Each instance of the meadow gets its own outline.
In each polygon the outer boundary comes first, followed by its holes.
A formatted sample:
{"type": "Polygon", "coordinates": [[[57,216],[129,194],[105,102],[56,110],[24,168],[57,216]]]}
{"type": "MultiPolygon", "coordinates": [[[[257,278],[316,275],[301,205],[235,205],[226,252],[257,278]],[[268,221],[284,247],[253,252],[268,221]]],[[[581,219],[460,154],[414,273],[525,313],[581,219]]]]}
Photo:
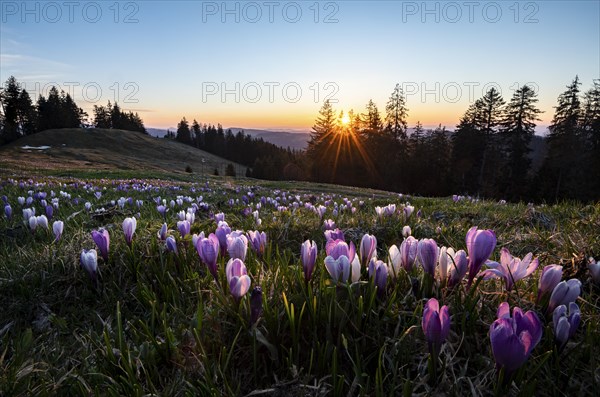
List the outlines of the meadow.
{"type": "Polygon", "coordinates": [[[0,220],[0,396],[50,395],[351,396],[432,395],[594,395],[600,383],[600,274],[591,257],[600,259],[600,206],[568,202],[552,205],[496,202],[465,197],[427,198],[323,184],[265,182],[241,178],[179,176],[177,181],[169,178],[135,179],[133,173],[123,172],[108,179],[99,174],[0,178],[3,211],[0,220]]]}

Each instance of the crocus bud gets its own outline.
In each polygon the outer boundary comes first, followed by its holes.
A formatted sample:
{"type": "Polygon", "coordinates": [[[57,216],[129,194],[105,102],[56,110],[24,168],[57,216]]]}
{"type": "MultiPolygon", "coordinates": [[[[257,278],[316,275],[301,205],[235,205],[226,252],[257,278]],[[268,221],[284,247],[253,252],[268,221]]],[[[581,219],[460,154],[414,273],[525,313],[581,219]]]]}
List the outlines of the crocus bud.
{"type": "Polygon", "coordinates": [[[377,288],[377,294],[381,297],[385,294],[385,290],[387,281],[388,274],[388,270],[387,266],[383,261],[372,258],[370,262],[368,267],[369,277],[374,279],[374,283],[377,288]]]}
{"type": "Polygon", "coordinates": [[[48,219],[45,215],[41,215],[37,217],[37,226],[46,229],[48,229],[49,225],[48,223],[48,219]]]}
{"type": "Polygon", "coordinates": [[[439,257],[438,261],[440,270],[440,277],[442,281],[446,280],[447,276],[448,262],[449,258],[448,257],[447,249],[444,245],[439,251],[439,257]]]}
{"type": "Polygon", "coordinates": [[[88,274],[92,280],[95,286],[97,283],[97,254],[95,249],[91,249],[89,250],[82,250],[80,257],[80,263],[82,267],[88,274]]]}
{"type": "Polygon", "coordinates": [[[421,239],[418,244],[418,252],[417,254],[420,262],[425,272],[431,275],[431,276],[435,276],[435,270],[439,255],[439,251],[438,247],[436,243],[433,239],[421,239]]]}
{"type": "Polygon", "coordinates": [[[360,261],[362,266],[367,267],[370,261],[376,254],[377,241],[375,236],[367,234],[365,234],[362,238],[359,249],[360,261]]]}
{"type": "Polygon", "coordinates": [[[59,241],[62,235],[64,227],[64,225],[63,221],[58,220],[54,222],[53,223],[53,230],[55,237],[55,241],[59,241]]]}
{"type": "Polygon", "coordinates": [[[11,206],[7,204],[4,208],[4,212],[7,219],[11,219],[12,217],[12,210],[11,206]]]}
{"type": "Polygon", "coordinates": [[[207,238],[203,238],[199,239],[196,245],[196,248],[201,260],[207,267],[217,282],[218,282],[217,263],[218,256],[219,252],[219,241],[215,234],[211,233],[207,238]]]}
{"type": "Polygon", "coordinates": [[[325,266],[331,277],[335,283],[347,283],[351,270],[351,264],[347,256],[342,255],[335,259],[331,256],[327,256],[325,259],[325,266]]]}
{"type": "Polygon", "coordinates": [[[397,278],[400,271],[401,265],[401,255],[399,250],[396,245],[392,245],[388,250],[389,256],[389,266],[390,274],[392,278],[397,278]]]}
{"type": "Polygon", "coordinates": [[[131,246],[133,236],[137,225],[137,221],[135,217],[129,217],[124,220],[122,225],[125,237],[125,239],[128,245],[131,246]]]}
{"type": "Polygon", "coordinates": [[[597,284],[600,284],[600,262],[598,262],[592,257],[589,258],[588,268],[593,281],[597,284]]]}
{"type": "Polygon", "coordinates": [[[237,231],[230,234],[227,238],[227,250],[231,258],[236,259],[240,259],[244,261],[246,257],[248,244],[248,240],[246,236],[241,231],[237,231]]]}
{"type": "Polygon", "coordinates": [[[190,233],[190,230],[191,226],[189,221],[188,220],[184,220],[182,221],[178,221],[177,223],[177,227],[180,233],[182,238],[183,238],[190,233]]]}
{"type": "Polygon", "coordinates": [[[450,326],[449,309],[445,305],[440,308],[437,299],[431,297],[426,304],[423,310],[422,327],[425,337],[429,345],[430,352],[434,351],[437,355],[441,346],[444,342],[449,334],[450,326]]]}
{"type": "Polygon", "coordinates": [[[403,240],[400,247],[401,263],[405,270],[409,272],[412,270],[415,261],[417,256],[418,248],[418,240],[411,236],[403,240]]]}
{"type": "Polygon", "coordinates": [[[458,284],[462,281],[468,270],[468,262],[466,254],[464,250],[460,250],[454,254],[454,250],[452,248],[448,248],[447,252],[449,253],[449,258],[453,259],[449,263],[448,287],[452,287],[458,284]]]}
{"type": "Polygon", "coordinates": [[[218,239],[220,246],[221,253],[222,257],[226,252],[227,254],[227,235],[231,234],[231,229],[225,221],[220,221],[217,228],[215,232],[215,234],[218,239]]]}
{"type": "Polygon", "coordinates": [[[557,284],[553,290],[551,295],[548,309],[548,313],[552,313],[557,306],[561,305],[567,305],[572,302],[575,302],[579,296],[581,291],[581,282],[577,279],[574,278],[567,281],[563,281],[557,284]]]}
{"type": "Polygon", "coordinates": [[[109,261],[108,260],[110,240],[108,231],[102,228],[101,229],[92,231],[91,234],[93,240],[96,244],[105,262],[109,261]]]}
{"type": "Polygon", "coordinates": [[[403,237],[406,238],[410,236],[411,234],[411,230],[410,226],[407,225],[403,227],[402,232],[403,237]]]}
{"type": "Polygon", "coordinates": [[[248,233],[248,239],[250,243],[251,248],[255,251],[260,258],[264,253],[267,241],[267,237],[265,233],[266,232],[250,231],[248,233]]]}
{"type": "Polygon", "coordinates": [[[168,227],[166,223],[163,223],[163,224],[157,235],[160,241],[165,241],[167,237],[168,227]]]}
{"type": "Polygon", "coordinates": [[[555,339],[560,351],[564,347],[569,339],[573,337],[580,323],[580,311],[578,305],[571,301],[567,314],[567,305],[561,305],[555,308],[553,312],[553,320],[555,339]]]}
{"type": "Polygon", "coordinates": [[[34,232],[37,227],[38,223],[37,217],[33,216],[31,216],[28,220],[29,227],[32,232],[34,232]]]}
{"type": "Polygon", "coordinates": [[[46,217],[49,219],[52,219],[53,214],[54,210],[53,206],[51,205],[46,205],[45,208],[46,217]]]}
{"type": "Polygon", "coordinates": [[[559,265],[548,265],[543,268],[540,278],[538,286],[538,291],[537,300],[539,304],[539,302],[543,296],[549,296],[557,285],[561,280],[563,271],[563,267],[559,265]]]}
{"type": "Polygon", "coordinates": [[[236,258],[234,259],[230,259],[226,267],[226,274],[231,294],[238,300],[245,295],[248,291],[250,287],[251,283],[250,277],[247,275],[247,271],[246,267],[241,259],[236,258]]]}
{"type": "Polygon", "coordinates": [[[468,286],[470,286],[473,280],[480,270],[485,261],[489,258],[495,247],[497,242],[495,233],[491,230],[478,230],[477,227],[473,227],[467,232],[466,239],[466,243],[468,254],[469,267],[468,286]]]}
{"type": "Polygon", "coordinates": [[[84,205],[85,210],[88,212],[90,211],[92,206],[90,202],[86,202],[84,205]]]}
{"type": "Polygon", "coordinates": [[[167,250],[176,254],[178,253],[177,244],[175,239],[173,236],[169,236],[166,238],[166,242],[165,242],[167,250]]]}
{"type": "Polygon", "coordinates": [[[306,240],[301,246],[301,250],[300,255],[302,264],[306,283],[311,280],[312,276],[315,266],[317,254],[317,246],[314,241],[306,240]]]}

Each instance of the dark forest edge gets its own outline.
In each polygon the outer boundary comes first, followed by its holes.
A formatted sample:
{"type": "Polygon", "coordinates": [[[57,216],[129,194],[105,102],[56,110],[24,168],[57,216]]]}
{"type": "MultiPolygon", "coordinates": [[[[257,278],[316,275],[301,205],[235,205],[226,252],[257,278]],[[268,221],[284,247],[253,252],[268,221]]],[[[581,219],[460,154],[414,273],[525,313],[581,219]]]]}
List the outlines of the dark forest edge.
{"type": "MultiPolygon", "coordinates": [[[[195,120],[190,124],[185,117],[178,124],[176,133],[170,133],[164,138],[176,140],[246,166],[246,176],[271,180],[300,180],[331,183],[430,196],[444,196],[458,194],[515,201],[553,202],[568,199],[590,202],[600,199],[600,80],[594,80],[591,89],[581,94],[579,78],[575,78],[558,98],[548,136],[543,137],[533,136],[541,111],[537,106],[537,92],[525,85],[516,90],[508,102],[493,88],[468,107],[453,132],[441,126],[433,130],[425,130],[418,121],[411,135],[407,133],[408,108],[400,85],[396,85],[386,106],[383,118],[373,100],[368,102],[365,113],[337,112],[328,101],[324,103],[315,122],[306,151],[292,151],[250,136],[241,131],[235,134],[219,125],[201,124],[195,120]],[[541,159],[534,163],[532,157],[532,146],[544,147],[541,159]]],[[[26,91],[11,76],[0,93],[0,145],[46,129],[88,127],[123,129],[146,133],[143,122],[137,113],[122,111],[118,104],[95,107],[92,123],[87,122],[88,115],[78,107],[70,96],[53,88],[47,98],[40,96],[35,106],[26,91]]]]}

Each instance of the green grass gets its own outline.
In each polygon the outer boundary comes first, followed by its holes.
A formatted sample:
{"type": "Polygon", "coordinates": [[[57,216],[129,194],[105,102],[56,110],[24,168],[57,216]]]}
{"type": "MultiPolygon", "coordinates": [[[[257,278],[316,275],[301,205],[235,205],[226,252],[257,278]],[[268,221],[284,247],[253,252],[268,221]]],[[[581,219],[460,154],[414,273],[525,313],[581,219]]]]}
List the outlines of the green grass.
{"type": "MultiPolygon", "coordinates": [[[[3,178],[0,183],[14,210],[13,220],[0,219],[0,395],[270,395],[279,396],[448,394],[453,395],[593,395],[599,384],[599,290],[591,281],[584,262],[588,256],[600,257],[600,205],[583,206],[573,203],[531,208],[524,204],[501,205],[487,201],[454,203],[451,199],[409,198],[390,193],[326,185],[264,182],[242,179],[209,178],[212,192],[190,191],[205,186],[191,178],[155,180],[169,175],[148,173],[74,171],[58,174],[87,180],[96,186],[107,187],[99,201],[79,186],[57,186],[75,179],[40,176],[33,178],[45,186],[20,188],[3,178]],[[322,204],[321,192],[340,204],[343,196],[366,202],[355,214],[345,212],[332,219],[358,247],[362,234],[373,233],[378,239],[378,257],[387,261],[387,247],[402,242],[402,226],[409,225],[415,238],[434,238],[439,244],[465,250],[464,236],[471,225],[495,230],[499,243],[491,258],[498,259],[500,247],[508,247],[513,255],[521,257],[530,251],[540,258],[540,267],[531,277],[517,282],[514,290],[507,294],[499,280],[482,281],[470,294],[463,286],[452,290],[435,286],[432,294],[451,309],[451,333],[440,354],[436,379],[430,378],[428,348],[421,329],[422,310],[426,300],[410,287],[421,278],[422,268],[389,281],[385,295],[380,299],[364,268],[360,282],[339,288],[333,285],[323,263],[325,255],[321,220],[310,210],[278,212],[271,206],[261,207],[262,230],[267,233],[269,244],[262,259],[249,249],[246,262],[253,286],[263,287],[263,313],[257,324],[250,325],[250,292],[237,303],[230,295],[223,270],[228,258],[219,258],[219,285],[201,263],[189,236],[182,240],[176,227],[176,212],[190,205],[177,206],[166,214],[170,233],[177,238],[179,254],[168,253],[156,235],[163,221],[151,198],[161,196],[169,201],[179,195],[204,198],[213,213],[224,211],[232,230],[257,230],[253,218],[241,216],[241,197],[252,188],[256,201],[262,196],[275,196],[274,189],[302,195],[315,195],[322,204]],[[538,312],[545,328],[542,341],[509,385],[499,384],[487,332],[502,301],[538,312]],[[540,268],[553,262],[563,264],[566,278],[577,277],[584,283],[578,303],[582,312],[581,327],[561,355],[555,351],[551,321],[535,303],[540,268]],[[54,243],[52,233],[40,229],[33,233],[23,226],[17,196],[27,196],[27,190],[65,192],[82,199],[77,206],[63,199],[53,218],[65,221],[64,238],[54,243]],[[99,286],[96,290],[78,262],[81,249],[95,248],[89,232],[100,227],[108,228],[111,238],[109,263],[99,259],[99,286]],[[300,244],[307,239],[315,240],[320,248],[313,280],[305,285],[299,255],[300,244]],[[404,222],[401,217],[377,219],[374,206],[408,201],[423,213],[404,222]],[[122,197],[145,200],[141,208],[129,205],[98,218],[82,211],[85,200],[97,206],[122,197]],[[127,179],[149,178],[158,191],[117,191],[110,178],[127,179]],[[126,246],[120,225],[125,217],[140,213],[132,249],[126,246]],[[229,207],[228,198],[240,199],[240,204],[229,207]]],[[[217,226],[207,212],[198,211],[191,233],[213,232],[217,226]]],[[[330,207],[324,218],[333,217],[330,207]]]]}

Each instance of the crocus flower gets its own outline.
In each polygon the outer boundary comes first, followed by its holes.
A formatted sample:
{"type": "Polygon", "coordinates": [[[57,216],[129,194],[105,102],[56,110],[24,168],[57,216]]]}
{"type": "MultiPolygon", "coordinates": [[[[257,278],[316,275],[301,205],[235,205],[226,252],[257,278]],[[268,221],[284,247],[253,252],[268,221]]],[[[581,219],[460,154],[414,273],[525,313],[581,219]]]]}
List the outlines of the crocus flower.
{"type": "Polygon", "coordinates": [[[218,225],[221,222],[225,221],[225,214],[222,212],[221,212],[214,215],[214,218],[218,225]]]}
{"type": "Polygon", "coordinates": [[[335,283],[347,283],[350,276],[351,270],[351,263],[346,255],[341,255],[336,259],[330,255],[325,258],[325,265],[327,270],[335,283]]]}
{"type": "Polygon", "coordinates": [[[532,253],[528,253],[522,260],[516,257],[513,257],[507,249],[503,247],[500,253],[500,263],[490,261],[485,264],[490,268],[479,274],[486,280],[492,278],[499,277],[504,279],[506,290],[510,291],[514,285],[515,282],[532,274],[539,265],[538,258],[532,259],[532,253]]]}
{"type": "Polygon", "coordinates": [[[165,215],[168,210],[168,208],[164,205],[158,205],[156,208],[159,213],[164,217],[165,217],[165,215]]]}
{"type": "Polygon", "coordinates": [[[217,261],[219,253],[219,241],[215,234],[211,233],[207,238],[203,238],[199,239],[196,245],[196,248],[201,260],[207,267],[210,273],[212,274],[216,281],[218,281],[217,265],[217,261]]]}
{"type": "Polygon", "coordinates": [[[439,249],[436,243],[433,239],[423,239],[418,242],[417,249],[417,255],[422,266],[425,272],[431,275],[431,276],[435,276],[435,270],[439,255],[439,249]]]}
{"type": "Polygon", "coordinates": [[[267,241],[267,237],[265,233],[266,232],[250,231],[248,233],[248,239],[250,243],[251,248],[255,251],[260,258],[264,253],[267,241]]]}
{"type": "Polygon", "coordinates": [[[572,302],[575,302],[579,296],[581,291],[581,282],[577,279],[574,278],[567,281],[562,281],[556,285],[551,294],[549,303],[548,312],[549,313],[553,312],[555,308],[561,305],[567,305],[572,302]]]}
{"type": "Polygon", "coordinates": [[[95,286],[97,283],[97,252],[93,248],[89,250],[82,250],[80,257],[80,263],[83,269],[87,271],[88,274],[92,280],[95,286]]]}
{"type": "Polygon", "coordinates": [[[418,246],[418,240],[411,236],[403,240],[400,247],[401,263],[405,270],[409,272],[412,270],[415,261],[417,256],[418,246]]]}
{"type": "Polygon", "coordinates": [[[166,223],[163,223],[160,230],[158,231],[157,235],[160,241],[165,241],[167,237],[168,227],[166,223]]]}
{"type": "Polygon", "coordinates": [[[37,226],[40,227],[41,227],[45,229],[48,229],[49,225],[48,223],[48,219],[45,215],[41,215],[37,217],[36,216],[37,226]]]}
{"type": "Polygon", "coordinates": [[[92,231],[91,234],[93,240],[96,244],[105,262],[109,261],[108,260],[110,240],[108,231],[102,228],[101,229],[92,231]]]}
{"type": "Polygon", "coordinates": [[[10,205],[6,204],[4,208],[4,212],[7,219],[11,219],[12,217],[12,209],[10,205]]]}
{"type": "Polygon", "coordinates": [[[195,248],[197,245],[199,240],[205,238],[205,234],[206,233],[202,232],[199,234],[194,233],[192,236],[192,244],[195,248]]]}
{"type": "Polygon", "coordinates": [[[125,237],[125,239],[128,245],[131,246],[133,235],[135,231],[137,225],[137,221],[135,217],[129,217],[124,220],[122,225],[125,237]]]}
{"type": "Polygon", "coordinates": [[[411,230],[410,226],[407,225],[403,227],[402,232],[403,237],[406,238],[410,236],[411,234],[411,230]]]}
{"type": "Polygon", "coordinates": [[[542,273],[539,281],[538,288],[537,303],[545,296],[549,296],[561,280],[563,272],[563,267],[559,265],[548,265],[543,268],[542,273]]]}
{"type": "Polygon", "coordinates": [[[37,217],[33,216],[31,216],[28,220],[29,227],[32,232],[34,232],[37,227],[38,222],[37,221],[37,217]]]}
{"type": "Polygon", "coordinates": [[[222,257],[227,251],[227,236],[231,233],[231,229],[225,221],[220,221],[215,232],[215,234],[218,239],[222,257]]]}
{"type": "Polygon", "coordinates": [[[176,254],[178,253],[177,244],[175,238],[172,236],[168,236],[165,242],[167,250],[176,254]]]}
{"type": "Polygon", "coordinates": [[[448,255],[448,251],[447,247],[444,246],[439,249],[439,256],[438,260],[440,272],[440,278],[443,282],[447,279],[448,271],[448,263],[449,259],[448,255]]]}
{"type": "Polygon", "coordinates": [[[400,251],[396,245],[391,245],[388,250],[389,258],[389,265],[391,272],[391,277],[394,278],[398,277],[399,272],[401,267],[401,256],[400,251]]]}
{"type": "Polygon", "coordinates": [[[592,257],[589,258],[588,268],[593,281],[597,284],[600,284],[600,262],[598,262],[592,257]]]}
{"type": "Polygon", "coordinates": [[[462,281],[468,270],[468,262],[466,254],[464,250],[459,250],[455,254],[453,248],[448,248],[447,252],[449,259],[448,282],[448,286],[452,287],[459,284],[462,281]]]}
{"type": "Polygon", "coordinates": [[[425,337],[429,345],[429,351],[438,354],[441,346],[444,342],[449,334],[450,327],[449,308],[445,305],[440,308],[437,299],[431,297],[427,302],[423,310],[422,327],[425,337]]]}
{"type": "Polygon", "coordinates": [[[372,235],[366,234],[362,237],[359,249],[360,261],[362,266],[367,267],[372,258],[376,255],[377,241],[376,237],[372,235]]]}
{"type": "Polygon", "coordinates": [[[341,240],[332,240],[327,242],[326,247],[326,252],[327,256],[331,256],[335,259],[337,259],[342,255],[346,256],[349,260],[349,262],[353,260],[356,254],[356,250],[354,244],[351,242],[349,246],[345,241],[341,240]]]}
{"type": "Polygon", "coordinates": [[[324,221],[323,225],[323,229],[326,230],[334,230],[336,227],[335,223],[332,219],[328,219],[324,221]]]}
{"type": "Polygon", "coordinates": [[[54,210],[53,206],[51,205],[46,205],[45,208],[46,217],[49,219],[52,219],[53,214],[54,210]]]}
{"type": "Polygon", "coordinates": [[[337,228],[333,230],[326,230],[324,233],[327,242],[337,240],[343,240],[345,239],[344,234],[340,229],[337,228]]]}
{"type": "Polygon", "coordinates": [[[388,274],[388,270],[387,266],[383,261],[372,258],[368,266],[369,277],[374,279],[374,283],[377,288],[377,292],[380,297],[384,295],[387,281],[388,274]]]}
{"type": "Polygon", "coordinates": [[[490,326],[490,338],[493,354],[498,368],[503,367],[507,373],[511,373],[522,366],[526,361],[534,348],[540,341],[542,334],[542,325],[538,317],[534,312],[530,311],[524,314],[520,308],[516,307],[513,310],[513,316],[510,318],[510,309],[508,303],[504,302],[498,307],[497,318],[490,326]]]}
{"type": "Polygon", "coordinates": [[[191,226],[189,221],[188,220],[184,220],[182,221],[178,221],[177,223],[177,227],[180,233],[182,238],[183,238],[190,233],[190,230],[191,226]]]}
{"type": "Polygon", "coordinates": [[[494,249],[497,241],[495,233],[491,230],[478,230],[477,227],[473,227],[467,232],[466,239],[466,243],[468,255],[469,267],[468,286],[470,286],[473,280],[480,270],[482,266],[490,256],[494,249]]]}
{"type": "Polygon", "coordinates": [[[231,294],[238,300],[246,294],[250,288],[251,282],[250,278],[247,274],[247,270],[245,265],[241,259],[237,258],[233,259],[232,257],[227,264],[226,269],[226,273],[227,279],[230,289],[231,294]]]}
{"type": "Polygon", "coordinates": [[[301,250],[300,254],[306,283],[311,280],[314,269],[316,261],[317,253],[317,246],[314,241],[306,240],[301,246],[301,250]]]}
{"type": "Polygon", "coordinates": [[[569,339],[573,337],[579,325],[581,317],[579,307],[575,302],[570,302],[568,308],[568,314],[566,305],[559,305],[553,312],[553,320],[555,339],[557,343],[559,350],[563,349],[569,339]]]}
{"type": "Polygon", "coordinates": [[[403,208],[404,219],[405,217],[406,221],[411,216],[414,211],[414,206],[408,205],[403,208]]]}
{"type": "Polygon", "coordinates": [[[231,258],[245,260],[247,251],[248,244],[248,240],[246,236],[240,231],[236,231],[229,234],[227,238],[227,250],[231,258]]]}
{"type": "Polygon", "coordinates": [[[53,222],[53,230],[55,237],[55,241],[61,240],[60,239],[63,233],[64,225],[63,221],[58,220],[53,222]]]}

